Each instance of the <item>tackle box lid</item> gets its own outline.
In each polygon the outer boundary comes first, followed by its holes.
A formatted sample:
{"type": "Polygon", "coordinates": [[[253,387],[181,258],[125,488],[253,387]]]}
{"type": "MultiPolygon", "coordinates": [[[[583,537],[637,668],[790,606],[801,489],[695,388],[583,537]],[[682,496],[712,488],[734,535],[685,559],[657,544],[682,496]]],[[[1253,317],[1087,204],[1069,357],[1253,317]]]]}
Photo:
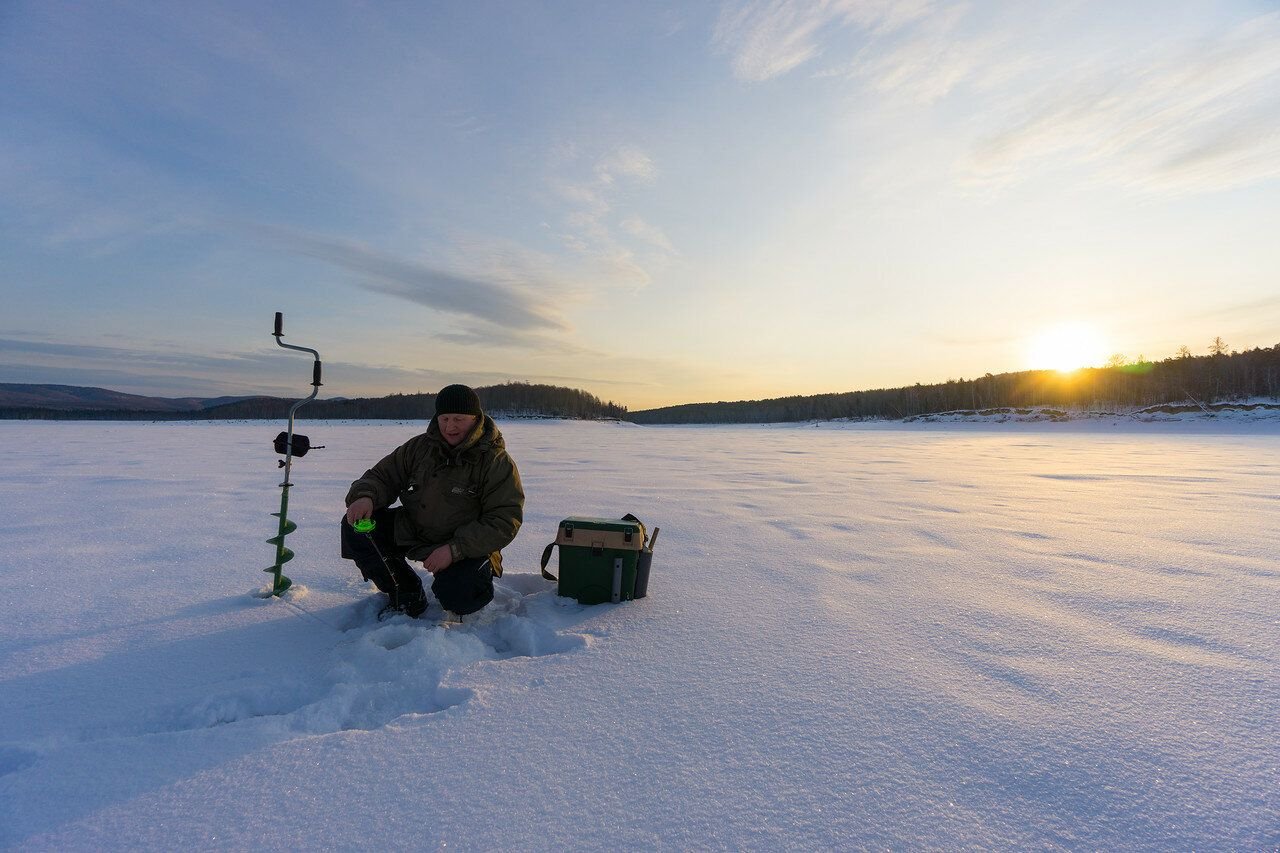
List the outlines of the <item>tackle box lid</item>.
{"type": "Polygon", "coordinates": [[[608,547],[638,550],[642,548],[645,536],[642,525],[635,521],[594,517],[568,517],[560,522],[556,541],[561,544],[584,545],[592,545],[591,532],[610,534],[602,538],[608,547]]]}
{"type": "Polygon", "coordinates": [[[639,522],[629,520],[579,516],[565,518],[560,524],[561,527],[570,526],[577,528],[597,530],[639,530],[641,526],[639,522]]]}

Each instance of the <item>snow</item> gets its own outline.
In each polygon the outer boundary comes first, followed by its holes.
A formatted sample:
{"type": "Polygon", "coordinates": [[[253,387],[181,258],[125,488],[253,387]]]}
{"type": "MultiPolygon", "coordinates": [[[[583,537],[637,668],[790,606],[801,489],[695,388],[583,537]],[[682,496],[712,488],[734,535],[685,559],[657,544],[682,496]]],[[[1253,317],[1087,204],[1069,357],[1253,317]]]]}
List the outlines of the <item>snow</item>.
{"type": "Polygon", "coordinates": [[[1142,429],[1152,424],[1175,424],[1179,427],[1211,432],[1273,430],[1280,421],[1280,404],[1268,398],[1260,398],[1237,403],[1207,404],[1188,402],[1147,407],[1120,412],[1108,411],[1077,411],[1038,406],[1021,408],[997,408],[981,410],[963,410],[920,415],[905,420],[910,423],[977,424],[1032,423],[1049,422],[1061,424],[1071,423],[1142,429]]]}
{"type": "Polygon", "coordinates": [[[290,504],[293,589],[281,600],[254,596],[268,578],[279,498],[273,423],[1,423],[0,493],[7,504],[0,577],[0,846],[25,850],[178,849],[826,849],[837,848],[1262,849],[1280,846],[1280,422],[1264,418],[1240,423],[843,424],[698,428],[527,421],[501,423],[528,490],[526,520],[491,608],[461,622],[374,619],[377,599],[336,551],[344,489],[374,460],[421,429],[422,423],[301,423],[300,430],[325,447],[295,462],[290,504]],[[565,515],[620,516],[629,511],[661,529],[648,599],[590,608],[559,598],[537,572],[538,556],[565,515]]]}

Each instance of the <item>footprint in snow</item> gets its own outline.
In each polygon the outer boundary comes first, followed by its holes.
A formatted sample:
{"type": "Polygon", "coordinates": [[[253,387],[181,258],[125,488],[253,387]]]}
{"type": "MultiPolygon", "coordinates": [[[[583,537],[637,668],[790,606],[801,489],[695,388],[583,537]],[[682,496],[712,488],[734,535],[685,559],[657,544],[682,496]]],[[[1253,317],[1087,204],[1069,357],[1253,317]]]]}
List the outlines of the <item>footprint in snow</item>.
{"type": "Polygon", "coordinates": [[[302,734],[377,729],[407,714],[430,714],[462,704],[471,697],[471,691],[440,686],[446,675],[482,660],[504,660],[566,653],[587,645],[582,635],[561,630],[575,616],[559,605],[545,583],[535,576],[516,575],[497,582],[494,601],[478,613],[459,618],[443,612],[434,600],[424,617],[416,620],[400,614],[378,623],[376,616],[382,598],[373,596],[354,607],[330,651],[329,666],[320,678],[294,678],[291,682],[263,673],[244,684],[177,711],[169,724],[158,730],[181,731],[244,723],[271,724],[302,734]]]}

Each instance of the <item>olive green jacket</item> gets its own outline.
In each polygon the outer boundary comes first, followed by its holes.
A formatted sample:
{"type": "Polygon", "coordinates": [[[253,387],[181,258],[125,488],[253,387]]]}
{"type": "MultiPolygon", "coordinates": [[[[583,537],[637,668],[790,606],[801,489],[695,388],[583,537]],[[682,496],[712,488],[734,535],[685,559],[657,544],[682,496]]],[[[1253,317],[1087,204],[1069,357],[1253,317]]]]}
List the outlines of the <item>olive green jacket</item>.
{"type": "Polygon", "coordinates": [[[406,548],[406,557],[422,561],[439,545],[449,545],[454,560],[490,556],[495,574],[502,575],[500,550],[514,539],[523,520],[524,492],[517,467],[506,451],[504,439],[491,417],[485,415],[467,437],[454,448],[445,441],[434,418],[426,432],[411,439],[381,460],[352,485],[346,496],[347,505],[364,496],[371,499],[375,509],[387,507],[399,500],[404,508],[396,517],[395,543],[406,548]]]}

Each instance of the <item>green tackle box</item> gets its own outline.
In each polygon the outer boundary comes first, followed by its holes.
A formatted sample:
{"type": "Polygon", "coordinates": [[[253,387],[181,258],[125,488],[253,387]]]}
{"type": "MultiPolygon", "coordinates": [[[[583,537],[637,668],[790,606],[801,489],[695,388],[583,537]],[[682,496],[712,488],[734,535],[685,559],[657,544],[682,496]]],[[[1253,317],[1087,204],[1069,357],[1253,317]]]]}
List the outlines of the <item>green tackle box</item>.
{"type": "Polygon", "coordinates": [[[585,517],[569,517],[560,522],[555,541],[545,548],[542,560],[542,573],[548,580],[558,580],[558,595],[573,598],[584,605],[632,600],[635,594],[638,560],[645,543],[645,528],[639,521],[585,517]],[[552,549],[559,545],[559,579],[546,570],[552,549]]]}

